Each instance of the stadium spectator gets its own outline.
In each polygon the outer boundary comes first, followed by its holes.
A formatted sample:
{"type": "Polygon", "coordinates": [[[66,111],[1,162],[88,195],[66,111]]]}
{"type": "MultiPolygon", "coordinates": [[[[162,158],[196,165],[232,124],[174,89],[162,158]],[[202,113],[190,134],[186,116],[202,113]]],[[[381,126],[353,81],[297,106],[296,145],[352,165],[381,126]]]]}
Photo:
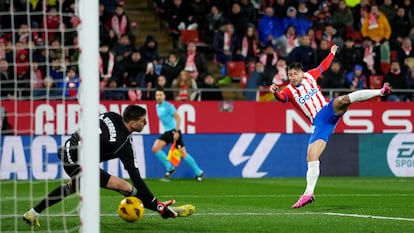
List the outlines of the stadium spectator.
{"type": "Polygon", "coordinates": [[[15,35],[16,40],[22,43],[23,43],[24,46],[28,46],[31,35],[30,34],[29,28],[27,24],[21,24],[19,28],[16,31],[16,37],[15,35]]]}
{"type": "Polygon", "coordinates": [[[313,18],[312,19],[313,25],[315,29],[320,29],[324,28],[327,24],[331,24],[333,20],[332,15],[332,1],[323,0],[318,2],[318,7],[314,12],[313,18]]]}
{"type": "MultiPolygon", "coordinates": [[[[110,18],[113,15],[111,14],[106,13],[105,8],[105,6],[103,2],[100,2],[99,5],[99,37],[101,42],[109,43],[110,39],[109,34],[109,28],[107,27],[107,23],[110,18]]],[[[114,45],[110,45],[111,48],[114,45]]]]}
{"type": "Polygon", "coordinates": [[[165,76],[167,84],[167,86],[171,86],[172,81],[179,76],[180,72],[184,69],[184,65],[185,61],[184,62],[180,59],[178,58],[176,53],[172,52],[170,52],[161,69],[161,75],[165,76]]]}
{"type": "Polygon", "coordinates": [[[318,39],[316,36],[315,30],[313,28],[309,28],[308,32],[307,33],[307,34],[309,37],[312,49],[315,49],[316,50],[318,46],[318,42],[319,42],[321,38],[318,39]]]}
{"type": "Polygon", "coordinates": [[[205,75],[204,82],[200,84],[199,88],[201,89],[199,94],[199,98],[201,101],[212,100],[223,100],[223,96],[221,91],[217,85],[216,86],[215,80],[212,74],[209,73],[205,75]]]}
{"type": "Polygon", "coordinates": [[[255,62],[258,58],[258,57],[260,50],[258,43],[258,41],[256,35],[256,29],[254,25],[249,23],[246,30],[245,34],[242,39],[241,48],[241,54],[243,57],[245,62],[247,63],[252,61],[255,62]]]}
{"type": "Polygon", "coordinates": [[[404,38],[401,45],[397,50],[397,61],[399,62],[400,66],[405,73],[408,69],[408,68],[405,64],[405,60],[408,58],[414,58],[414,49],[412,48],[412,44],[411,40],[408,37],[404,38]]]}
{"type": "Polygon", "coordinates": [[[106,14],[112,15],[114,13],[117,6],[118,4],[119,6],[118,0],[100,0],[100,2],[104,5],[105,13],[106,14]]]}
{"type": "Polygon", "coordinates": [[[284,57],[287,57],[293,49],[299,46],[299,38],[297,35],[296,30],[294,26],[288,26],[285,33],[282,38],[281,43],[284,45],[277,51],[280,51],[280,55],[284,57]]]}
{"type": "Polygon", "coordinates": [[[361,65],[355,65],[354,70],[346,74],[345,81],[345,87],[348,88],[353,91],[357,90],[364,89],[367,87],[367,79],[363,72],[363,66],[361,65]]]}
{"type": "Polygon", "coordinates": [[[102,100],[127,100],[127,95],[126,91],[123,87],[119,85],[119,82],[117,78],[112,77],[110,78],[109,78],[107,87],[105,87],[101,97],[102,100]]]}
{"type": "Polygon", "coordinates": [[[291,63],[297,62],[302,64],[305,70],[315,66],[316,58],[316,52],[310,45],[310,39],[308,35],[304,35],[300,37],[300,46],[297,47],[293,49],[290,53],[287,58],[287,62],[290,64],[291,63]]]}
{"type": "Polygon", "coordinates": [[[3,37],[0,37],[0,59],[6,59],[6,55],[7,51],[6,47],[7,39],[3,37]]]}
{"type": "Polygon", "coordinates": [[[354,29],[353,30],[354,21],[354,17],[352,12],[350,8],[348,8],[345,2],[345,0],[340,0],[339,2],[338,9],[333,12],[332,19],[332,26],[339,30],[341,35],[347,34],[351,33],[354,29]]]}
{"type": "Polygon", "coordinates": [[[243,59],[240,53],[240,40],[234,32],[234,27],[232,23],[226,22],[221,28],[215,35],[213,39],[213,49],[215,57],[216,62],[220,65],[225,65],[229,61],[239,61],[243,59]]]}
{"type": "Polygon", "coordinates": [[[276,52],[271,45],[267,45],[269,46],[266,46],[262,53],[259,55],[259,59],[266,69],[275,69],[276,64],[278,59],[278,56],[276,52]]]}
{"type": "Polygon", "coordinates": [[[258,61],[255,64],[255,69],[250,75],[247,81],[246,86],[246,90],[243,91],[243,95],[245,100],[252,101],[256,101],[257,97],[257,93],[259,86],[261,77],[260,79],[260,77],[264,72],[264,65],[262,62],[258,61]]]}
{"type": "Polygon", "coordinates": [[[180,59],[184,64],[183,63],[184,67],[187,71],[190,71],[190,75],[192,79],[199,83],[202,83],[205,76],[208,72],[208,64],[205,58],[204,54],[198,51],[197,50],[196,44],[193,42],[189,42],[187,45],[185,54],[184,52],[180,59]]]}
{"type": "Polygon", "coordinates": [[[346,73],[352,70],[356,64],[362,64],[362,55],[361,50],[355,47],[354,38],[350,37],[347,37],[344,42],[344,45],[341,49],[339,54],[339,59],[341,60],[342,68],[344,71],[346,73]]]}
{"type": "Polygon", "coordinates": [[[245,12],[243,12],[242,13],[240,4],[238,2],[234,2],[232,5],[231,11],[229,16],[228,18],[229,22],[233,25],[234,29],[234,32],[239,39],[243,38],[244,35],[246,31],[247,25],[249,23],[248,19],[249,19],[245,12]]]}
{"type": "Polygon", "coordinates": [[[206,23],[204,37],[204,41],[209,44],[212,44],[214,35],[219,29],[221,25],[225,22],[226,19],[224,17],[222,12],[216,5],[212,5],[209,12],[206,17],[206,23]]]}
{"type": "Polygon", "coordinates": [[[253,1],[247,0],[240,0],[239,5],[240,3],[241,10],[247,19],[247,22],[251,24],[256,25],[257,21],[257,10],[254,6],[253,1]]]}
{"type": "Polygon", "coordinates": [[[389,22],[395,17],[396,13],[396,8],[392,1],[393,0],[383,0],[383,3],[378,7],[379,11],[381,11],[386,17],[389,22]]]}
{"type": "Polygon", "coordinates": [[[53,77],[47,76],[43,79],[43,83],[42,87],[40,87],[33,91],[33,99],[38,100],[51,100],[62,99],[62,93],[61,88],[54,83],[53,77]]]}
{"type": "Polygon", "coordinates": [[[158,50],[158,43],[153,35],[147,35],[146,39],[143,45],[139,48],[142,58],[144,61],[153,63],[155,65],[159,64],[160,60],[160,58],[158,50]]]}
{"type": "Polygon", "coordinates": [[[297,18],[299,18],[303,19],[307,21],[312,21],[313,13],[312,9],[308,7],[307,2],[308,4],[308,0],[298,0],[297,11],[297,18]]]}
{"type": "Polygon", "coordinates": [[[130,20],[124,10],[124,6],[120,4],[117,4],[114,13],[108,22],[108,28],[113,31],[118,39],[123,35],[125,34],[129,35],[131,31],[130,26],[130,20]]]}
{"type": "Polygon", "coordinates": [[[186,1],[180,0],[172,0],[170,5],[167,9],[166,15],[166,19],[168,24],[168,28],[171,34],[177,39],[180,34],[180,30],[193,29],[197,29],[198,27],[192,6],[186,1]]]}
{"type": "MultiPolygon", "coordinates": [[[[165,98],[165,100],[174,100],[174,96],[172,91],[170,90],[171,88],[171,83],[168,83],[167,80],[166,76],[162,75],[159,75],[156,80],[155,88],[157,89],[161,89],[160,88],[164,90],[165,98]]],[[[155,100],[155,93],[153,97],[155,100]]]]}
{"type": "Polygon", "coordinates": [[[330,43],[328,45],[329,47],[334,44],[341,44],[342,46],[343,42],[342,36],[343,35],[339,34],[338,30],[331,25],[332,24],[326,24],[322,38],[322,39],[326,40],[330,43]]]}
{"type": "MultiPolygon", "coordinates": [[[[289,6],[286,0],[277,0],[273,3],[272,7],[274,10],[274,16],[281,20],[282,19],[286,16],[286,13],[289,6]]],[[[267,7],[265,10],[265,15],[266,13],[267,7]]]]}
{"type": "MultiPolygon", "coordinates": [[[[391,64],[390,71],[384,75],[383,83],[384,83],[388,82],[390,86],[394,89],[402,89],[406,90],[408,86],[407,85],[407,81],[405,73],[403,73],[399,63],[398,61],[393,61],[391,64]]],[[[383,97],[386,101],[399,102],[406,101],[408,98],[408,93],[400,92],[394,92],[389,95],[384,97],[383,97]]]]}
{"type": "MultiPolygon", "coordinates": [[[[345,75],[344,71],[341,67],[341,63],[337,60],[333,60],[332,64],[331,65],[327,71],[318,79],[318,83],[322,89],[327,89],[344,88],[345,86],[345,75]]],[[[342,94],[341,93],[336,91],[333,94],[334,99],[335,98],[342,94]]],[[[328,96],[329,93],[324,93],[325,96],[328,96]]]]}
{"type": "Polygon", "coordinates": [[[233,1],[231,0],[209,0],[210,2],[210,6],[217,6],[223,14],[224,18],[226,18],[227,19],[231,11],[231,6],[233,1]]]}
{"type": "Polygon", "coordinates": [[[197,24],[197,29],[202,31],[205,30],[206,21],[206,17],[209,11],[209,0],[190,0],[190,4],[192,9],[193,9],[193,14],[195,18],[194,20],[197,24]]]}
{"type": "Polygon", "coordinates": [[[309,21],[302,18],[298,18],[297,15],[297,10],[295,7],[291,6],[287,9],[286,15],[287,16],[282,19],[282,25],[284,30],[285,30],[290,26],[296,27],[295,28],[296,32],[298,36],[301,36],[306,34],[308,30],[312,25],[312,21],[309,21]]]}
{"type": "Polygon", "coordinates": [[[264,47],[268,45],[273,45],[276,50],[281,49],[283,52],[286,48],[284,47],[286,46],[283,40],[283,36],[285,32],[282,26],[282,22],[280,18],[275,16],[273,7],[266,7],[264,13],[264,14],[261,18],[258,23],[258,34],[261,47],[264,47]]]}
{"type": "Polygon", "coordinates": [[[101,88],[105,88],[109,79],[112,78],[114,73],[116,62],[114,54],[109,50],[109,45],[105,43],[101,43],[99,50],[99,66],[100,82],[100,86],[101,88]]]}
{"type": "MultiPolygon", "coordinates": [[[[122,75],[125,79],[126,88],[127,86],[131,90],[135,89],[139,91],[146,88],[148,83],[152,82],[152,77],[154,74],[153,64],[143,60],[139,51],[135,50],[131,54],[129,58],[124,62],[122,69],[122,75]]],[[[129,97],[133,100],[138,100],[145,96],[136,92],[135,95],[131,96],[132,92],[129,92],[129,97]]]]}
{"type": "Polygon", "coordinates": [[[64,70],[67,68],[63,65],[61,57],[60,59],[59,57],[56,58],[50,58],[52,61],[50,66],[49,67],[49,76],[53,79],[53,83],[58,87],[62,87],[63,85],[65,75],[64,70]]]}
{"type": "Polygon", "coordinates": [[[30,87],[31,91],[35,91],[38,89],[43,87],[43,78],[44,74],[43,73],[37,62],[33,62],[31,65],[30,70],[30,87]]]}
{"type": "Polygon", "coordinates": [[[15,68],[16,72],[17,84],[17,95],[19,98],[26,97],[30,96],[30,67],[29,60],[30,62],[29,54],[28,50],[24,49],[19,49],[21,50],[17,50],[16,55],[15,68]]]}
{"type": "Polygon", "coordinates": [[[363,39],[362,49],[363,53],[363,62],[365,63],[370,75],[375,75],[380,70],[379,67],[380,63],[379,62],[379,52],[378,47],[374,47],[374,41],[373,41],[368,37],[367,37],[363,39]]]}
{"type": "Polygon", "coordinates": [[[14,85],[15,85],[14,72],[11,66],[9,66],[9,62],[5,59],[0,59],[0,97],[2,100],[13,99],[16,97],[14,85]]]}
{"type": "Polygon", "coordinates": [[[375,45],[380,48],[379,57],[381,62],[385,62],[389,63],[390,59],[390,49],[388,40],[390,39],[391,33],[391,28],[388,21],[386,16],[378,10],[378,5],[372,5],[368,16],[364,19],[361,31],[363,37],[368,37],[375,41],[375,43],[381,45],[375,45]]]}
{"type": "Polygon", "coordinates": [[[77,99],[79,87],[80,85],[80,80],[77,73],[77,69],[75,67],[71,66],[67,69],[66,73],[65,82],[64,82],[62,87],[64,95],[65,96],[67,100],[72,100],[77,99]]]}
{"type": "Polygon", "coordinates": [[[62,38],[58,29],[62,26],[61,23],[61,18],[56,8],[55,7],[51,7],[48,11],[44,17],[45,19],[42,20],[41,28],[44,30],[42,34],[42,37],[46,44],[57,38],[62,38]]]}
{"type": "Polygon", "coordinates": [[[172,88],[174,88],[174,99],[178,101],[187,100],[195,100],[197,96],[198,92],[198,87],[196,81],[192,79],[188,71],[186,70],[182,70],[177,78],[173,80],[172,84],[172,88]]]}
{"type": "Polygon", "coordinates": [[[135,48],[132,44],[129,35],[125,34],[123,34],[118,40],[115,44],[112,50],[115,56],[116,60],[116,62],[120,62],[126,58],[129,57],[133,49],[135,49],[135,48]]]}
{"type": "Polygon", "coordinates": [[[324,58],[330,53],[330,49],[329,49],[331,46],[329,41],[325,39],[322,39],[319,44],[319,45],[316,50],[316,63],[318,63],[318,64],[323,61],[324,58]]]}
{"type": "Polygon", "coordinates": [[[395,50],[401,46],[403,39],[409,35],[409,32],[412,26],[411,22],[410,22],[408,17],[405,12],[405,10],[403,7],[399,7],[396,11],[396,15],[390,20],[391,31],[390,44],[390,49],[395,50]]]}

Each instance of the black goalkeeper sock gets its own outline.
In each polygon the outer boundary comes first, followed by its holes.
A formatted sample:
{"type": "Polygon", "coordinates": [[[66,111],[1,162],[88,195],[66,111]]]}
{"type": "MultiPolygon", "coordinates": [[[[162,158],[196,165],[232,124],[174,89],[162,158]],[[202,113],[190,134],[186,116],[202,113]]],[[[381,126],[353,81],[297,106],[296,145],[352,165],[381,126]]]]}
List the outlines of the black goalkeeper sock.
{"type": "Polygon", "coordinates": [[[42,211],[48,207],[52,206],[57,203],[64,199],[64,198],[72,193],[67,184],[63,184],[55,189],[49,193],[47,197],[42,200],[39,204],[34,207],[34,209],[37,213],[41,213],[42,211]]]}

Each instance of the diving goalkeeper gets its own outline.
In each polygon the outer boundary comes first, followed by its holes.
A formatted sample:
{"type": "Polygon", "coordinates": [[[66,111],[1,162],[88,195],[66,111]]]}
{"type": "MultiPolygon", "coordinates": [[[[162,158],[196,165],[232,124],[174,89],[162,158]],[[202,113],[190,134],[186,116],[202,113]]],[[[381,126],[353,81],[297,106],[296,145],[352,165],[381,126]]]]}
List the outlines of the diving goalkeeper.
{"type": "MultiPolygon", "coordinates": [[[[110,160],[118,157],[128,172],[133,185],[123,179],[109,174],[100,168],[100,187],[117,191],[125,196],[135,196],[143,201],[144,207],[157,212],[165,219],[170,218],[190,216],[193,212],[195,207],[191,205],[187,205],[176,207],[171,206],[176,200],[171,200],[164,202],[159,201],[151,192],[141,177],[135,158],[135,153],[132,147],[132,140],[131,133],[136,132],[141,132],[147,123],[145,109],[136,105],[129,105],[124,111],[122,116],[113,112],[107,112],[99,116],[100,122],[100,162],[110,160]]],[[[81,169],[79,164],[78,147],[81,142],[81,137],[76,131],[64,144],[58,153],[63,163],[63,167],[66,173],[71,177],[70,181],[58,187],[52,191],[41,201],[23,215],[23,220],[29,224],[35,226],[40,226],[39,219],[40,213],[47,208],[58,203],[68,196],[79,191],[79,177],[81,169]]]]}

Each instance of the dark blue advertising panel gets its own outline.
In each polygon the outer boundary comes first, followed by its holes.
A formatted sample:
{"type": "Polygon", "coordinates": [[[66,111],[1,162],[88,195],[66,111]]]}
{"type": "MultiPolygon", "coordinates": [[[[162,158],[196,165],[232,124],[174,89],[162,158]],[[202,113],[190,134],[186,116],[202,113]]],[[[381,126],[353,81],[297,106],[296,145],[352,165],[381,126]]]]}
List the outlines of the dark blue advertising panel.
{"type": "MultiPolygon", "coordinates": [[[[204,171],[206,177],[281,177],[304,176],[306,172],[306,150],[308,138],[308,134],[280,134],[276,133],[260,134],[249,133],[245,134],[213,134],[183,135],[187,150],[196,160],[199,165],[204,171]]],[[[57,179],[65,176],[56,152],[59,146],[66,140],[68,136],[52,136],[44,135],[35,137],[25,136],[5,136],[1,138],[0,173],[0,179],[57,179]]],[[[163,166],[151,152],[152,145],[158,135],[136,135],[134,137],[134,145],[141,174],[145,177],[154,178],[161,177],[165,171],[163,166]]],[[[122,164],[117,160],[104,162],[101,166],[110,173],[122,177],[127,177],[127,173],[122,168],[122,164]]],[[[175,177],[194,177],[193,172],[183,159],[177,169],[175,177]]],[[[168,148],[164,148],[167,154],[168,148]]]]}

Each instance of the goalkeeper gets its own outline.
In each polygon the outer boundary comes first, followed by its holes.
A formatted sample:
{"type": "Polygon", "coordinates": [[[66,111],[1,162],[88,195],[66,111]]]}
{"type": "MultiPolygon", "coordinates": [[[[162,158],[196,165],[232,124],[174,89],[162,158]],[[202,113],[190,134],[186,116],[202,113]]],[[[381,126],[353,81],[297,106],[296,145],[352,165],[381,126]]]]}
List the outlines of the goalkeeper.
{"type": "MultiPolygon", "coordinates": [[[[113,112],[108,112],[100,115],[100,162],[110,160],[118,157],[128,172],[133,185],[118,177],[110,175],[105,171],[100,168],[100,187],[117,191],[125,196],[135,196],[143,201],[144,207],[158,212],[165,219],[179,217],[184,217],[192,214],[195,208],[191,205],[187,205],[176,207],[170,207],[176,200],[171,200],[164,202],[159,202],[151,192],[141,177],[139,170],[136,163],[134,151],[132,147],[132,143],[131,132],[141,132],[147,123],[146,118],[146,110],[140,106],[134,105],[129,105],[124,111],[122,116],[113,112]]],[[[40,226],[38,218],[41,212],[45,209],[59,202],[69,195],[79,191],[79,177],[81,168],[78,162],[78,147],[81,143],[80,135],[76,132],[65,142],[63,147],[59,151],[59,157],[62,161],[65,172],[72,178],[69,182],[58,187],[49,193],[45,198],[23,215],[23,220],[31,225],[40,226]]]]}

